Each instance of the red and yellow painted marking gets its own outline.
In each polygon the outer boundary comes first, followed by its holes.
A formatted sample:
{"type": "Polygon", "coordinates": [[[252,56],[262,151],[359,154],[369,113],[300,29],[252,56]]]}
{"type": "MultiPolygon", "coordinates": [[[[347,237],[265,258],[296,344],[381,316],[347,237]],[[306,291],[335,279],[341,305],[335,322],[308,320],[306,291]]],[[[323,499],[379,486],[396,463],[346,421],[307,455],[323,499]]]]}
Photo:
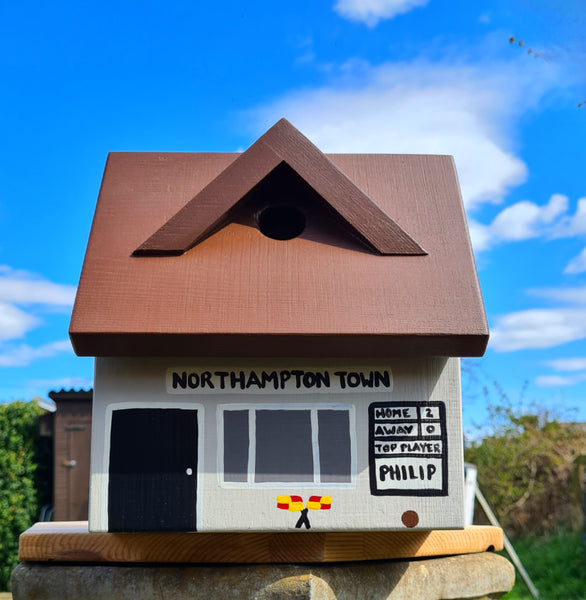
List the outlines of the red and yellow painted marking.
{"type": "Polygon", "coordinates": [[[299,496],[277,496],[277,508],[285,510],[293,511],[297,512],[302,511],[304,507],[302,498],[299,496]]]}
{"type": "Polygon", "coordinates": [[[332,501],[331,496],[311,496],[308,501],[306,508],[314,510],[327,510],[331,509],[332,501]]]}
{"type": "MultiPolygon", "coordinates": [[[[302,497],[294,495],[282,495],[277,497],[277,508],[292,511],[301,511],[304,509],[304,505],[302,497]]],[[[305,508],[312,510],[331,510],[332,500],[331,496],[311,496],[309,499],[305,508]]]]}

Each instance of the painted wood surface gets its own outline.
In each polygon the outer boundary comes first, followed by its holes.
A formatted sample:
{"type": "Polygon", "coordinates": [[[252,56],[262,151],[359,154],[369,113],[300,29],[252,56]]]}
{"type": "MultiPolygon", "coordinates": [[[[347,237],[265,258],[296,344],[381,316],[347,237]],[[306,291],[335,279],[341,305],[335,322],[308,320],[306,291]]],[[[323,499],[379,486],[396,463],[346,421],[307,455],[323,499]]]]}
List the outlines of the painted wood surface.
{"type": "MultiPolygon", "coordinates": [[[[488,331],[453,160],[447,156],[387,155],[327,155],[323,182],[320,171],[306,168],[307,185],[318,193],[330,194],[341,179],[327,173],[343,173],[345,184],[359,189],[372,201],[374,213],[364,216],[365,227],[377,229],[376,214],[385,213],[426,251],[426,255],[380,256],[369,250],[327,210],[318,210],[299,236],[285,241],[268,238],[260,231],[254,215],[231,214],[225,227],[223,195],[209,194],[203,205],[215,212],[199,235],[205,239],[180,256],[133,257],[134,251],[159,228],[174,238],[176,225],[172,217],[188,207],[189,216],[179,225],[188,240],[192,234],[191,212],[201,210],[189,202],[213,183],[220,174],[238,166],[242,154],[113,153],[108,158],[71,323],[71,337],[77,354],[95,356],[402,356],[425,355],[461,356],[482,355],[487,344],[488,331]]],[[[241,188],[238,178],[230,176],[235,196],[247,193],[254,181],[249,181],[246,167],[241,188]]],[[[297,141],[291,140],[291,168],[305,169],[295,163],[297,141]]],[[[356,207],[350,218],[355,229],[363,216],[356,207]]],[[[274,158],[273,150],[259,152],[262,165],[267,151],[274,158]]],[[[308,150],[302,142],[299,154],[308,150]]]]}
{"type": "Polygon", "coordinates": [[[462,530],[440,530],[416,532],[248,533],[88,533],[88,522],[53,523],[36,523],[20,536],[19,556],[21,561],[150,563],[275,563],[356,561],[438,556],[481,552],[502,549],[502,530],[496,527],[472,526],[462,530]]]}
{"type": "MultiPolygon", "coordinates": [[[[380,254],[405,255],[425,255],[426,251],[386,214],[351,181],[315,146],[285,119],[281,119],[254,144],[209,184],[144,243],[134,251],[134,255],[180,255],[231,221],[229,212],[271,173],[285,163],[307,183],[343,219],[354,235],[362,238],[380,254]]],[[[273,197],[268,202],[280,202],[279,197],[273,197]]],[[[294,203],[300,199],[292,198],[288,201],[294,203]]],[[[288,187],[285,179],[282,188],[288,187]]]]}
{"type": "Polygon", "coordinates": [[[459,359],[423,358],[344,362],[329,360],[274,359],[257,362],[247,358],[211,362],[194,359],[97,358],[95,374],[90,523],[91,532],[126,531],[292,531],[299,529],[318,531],[449,529],[464,527],[463,472],[459,359]],[[159,509],[150,518],[144,515],[164,497],[166,505],[197,514],[195,523],[177,522],[175,512],[159,509]],[[171,436],[165,423],[174,414],[185,429],[171,436]],[[164,463],[149,455],[150,444],[170,459],[164,463]],[[168,482],[164,494],[152,490],[158,480],[168,482]],[[119,417],[126,425],[115,431],[119,417]],[[189,414],[198,417],[189,425],[189,414]]]}
{"type": "Polygon", "coordinates": [[[113,411],[110,445],[108,501],[109,511],[109,530],[118,532],[129,531],[196,531],[198,440],[197,411],[159,408],[149,409],[135,409],[113,411]]]}

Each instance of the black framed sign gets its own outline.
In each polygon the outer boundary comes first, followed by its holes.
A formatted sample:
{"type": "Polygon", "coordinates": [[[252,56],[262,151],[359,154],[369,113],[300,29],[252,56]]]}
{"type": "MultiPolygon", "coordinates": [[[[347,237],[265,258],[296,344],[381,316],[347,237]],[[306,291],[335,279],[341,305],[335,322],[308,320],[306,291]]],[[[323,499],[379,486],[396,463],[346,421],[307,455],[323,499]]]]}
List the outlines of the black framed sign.
{"type": "Polygon", "coordinates": [[[448,451],[445,404],[441,402],[412,402],[380,402],[369,404],[369,458],[371,494],[377,496],[448,496],[448,451]]]}

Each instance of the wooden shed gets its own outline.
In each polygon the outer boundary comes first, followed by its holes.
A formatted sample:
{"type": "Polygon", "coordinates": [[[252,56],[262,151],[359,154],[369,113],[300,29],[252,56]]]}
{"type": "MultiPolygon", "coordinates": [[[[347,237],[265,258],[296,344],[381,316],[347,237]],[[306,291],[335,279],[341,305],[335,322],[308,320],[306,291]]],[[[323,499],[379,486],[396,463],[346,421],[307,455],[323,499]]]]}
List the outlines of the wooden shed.
{"type": "Polygon", "coordinates": [[[53,519],[59,521],[70,521],[87,520],[88,514],[92,409],[92,390],[72,390],[51,391],[48,396],[55,402],[56,411],[50,415],[53,419],[53,519]]]}
{"type": "Polygon", "coordinates": [[[483,355],[488,339],[488,331],[453,160],[448,156],[324,154],[288,122],[282,119],[244,153],[112,153],[108,157],[69,331],[77,354],[96,356],[90,524],[93,531],[167,530],[231,530],[451,528],[463,526],[463,476],[459,357],[483,355]]]}

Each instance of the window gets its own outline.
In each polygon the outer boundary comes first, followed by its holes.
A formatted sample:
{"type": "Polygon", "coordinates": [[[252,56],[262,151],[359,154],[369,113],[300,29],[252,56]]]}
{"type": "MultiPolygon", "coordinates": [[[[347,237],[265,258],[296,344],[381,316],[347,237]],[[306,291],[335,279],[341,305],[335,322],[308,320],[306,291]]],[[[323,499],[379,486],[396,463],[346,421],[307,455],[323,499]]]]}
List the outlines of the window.
{"type": "Polygon", "coordinates": [[[220,428],[219,445],[219,465],[220,483],[231,486],[251,486],[278,487],[282,484],[304,486],[350,486],[354,485],[355,460],[354,408],[346,405],[290,405],[257,405],[244,408],[240,405],[226,405],[218,407],[220,428]]]}

